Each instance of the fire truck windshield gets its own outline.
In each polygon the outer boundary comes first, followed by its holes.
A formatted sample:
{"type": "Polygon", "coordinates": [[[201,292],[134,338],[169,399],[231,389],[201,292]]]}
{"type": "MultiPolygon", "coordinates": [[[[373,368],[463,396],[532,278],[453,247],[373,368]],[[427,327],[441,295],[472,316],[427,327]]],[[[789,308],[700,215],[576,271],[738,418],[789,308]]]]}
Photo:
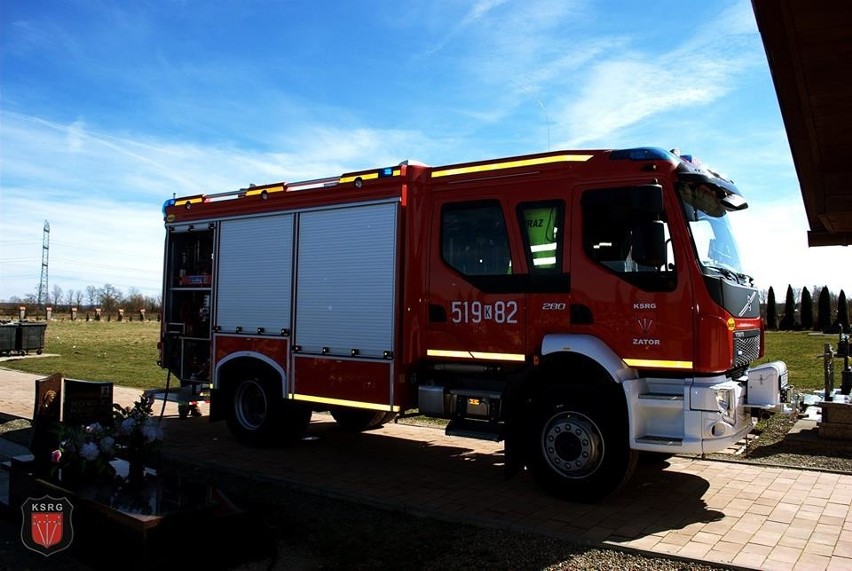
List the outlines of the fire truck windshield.
{"type": "Polygon", "coordinates": [[[729,280],[749,286],[753,278],[743,273],[738,247],[728,217],[727,210],[721,199],[708,186],[683,183],[679,185],[679,193],[695,250],[702,267],[708,275],[720,275],[729,280]]]}

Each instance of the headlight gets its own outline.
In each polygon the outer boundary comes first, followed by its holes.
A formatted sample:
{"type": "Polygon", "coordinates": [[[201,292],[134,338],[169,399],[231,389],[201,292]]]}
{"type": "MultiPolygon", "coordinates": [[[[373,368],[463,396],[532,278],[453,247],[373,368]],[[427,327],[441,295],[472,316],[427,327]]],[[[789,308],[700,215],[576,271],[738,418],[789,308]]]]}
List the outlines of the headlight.
{"type": "Polygon", "coordinates": [[[719,411],[725,421],[733,423],[734,421],[734,416],[733,412],[735,408],[734,397],[735,399],[734,390],[727,388],[716,387],[716,398],[719,411]]]}

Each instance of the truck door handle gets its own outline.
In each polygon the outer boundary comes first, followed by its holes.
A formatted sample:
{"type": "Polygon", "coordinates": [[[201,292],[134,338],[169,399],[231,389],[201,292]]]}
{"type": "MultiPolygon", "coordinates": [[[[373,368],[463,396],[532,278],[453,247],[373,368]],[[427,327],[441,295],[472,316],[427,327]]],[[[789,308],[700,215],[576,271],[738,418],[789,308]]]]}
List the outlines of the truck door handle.
{"type": "Polygon", "coordinates": [[[447,314],[445,309],[443,306],[435,304],[429,304],[429,321],[433,323],[443,323],[447,322],[447,314]]]}
{"type": "Polygon", "coordinates": [[[582,304],[571,304],[569,309],[570,313],[570,322],[573,324],[582,324],[587,325],[593,323],[593,317],[592,312],[589,306],[582,304]]]}

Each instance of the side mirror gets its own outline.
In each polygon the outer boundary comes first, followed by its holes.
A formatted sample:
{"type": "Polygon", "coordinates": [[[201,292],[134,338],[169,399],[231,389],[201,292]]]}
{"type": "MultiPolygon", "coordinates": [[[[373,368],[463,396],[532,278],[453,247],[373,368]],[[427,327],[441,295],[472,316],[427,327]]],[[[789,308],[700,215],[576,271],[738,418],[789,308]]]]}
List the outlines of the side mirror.
{"type": "Polygon", "coordinates": [[[667,252],[665,238],[664,223],[660,221],[649,221],[633,225],[631,229],[631,236],[632,258],[637,264],[657,268],[666,264],[667,258],[667,252]]]}
{"type": "Polygon", "coordinates": [[[746,200],[742,196],[735,194],[729,194],[721,199],[722,204],[727,210],[732,211],[745,210],[748,206],[746,200]]]}
{"type": "Polygon", "coordinates": [[[633,187],[629,189],[629,203],[632,211],[636,214],[640,215],[640,219],[648,217],[642,215],[651,215],[652,218],[656,218],[664,211],[663,202],[663,194],[661,185],[649,185],[651,184],[633,187]]]}

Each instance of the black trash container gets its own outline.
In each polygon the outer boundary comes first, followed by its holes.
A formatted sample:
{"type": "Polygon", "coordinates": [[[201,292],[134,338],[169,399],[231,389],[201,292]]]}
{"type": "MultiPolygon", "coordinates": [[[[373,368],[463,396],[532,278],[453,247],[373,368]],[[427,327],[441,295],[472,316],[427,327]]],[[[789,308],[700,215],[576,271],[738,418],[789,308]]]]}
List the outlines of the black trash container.
{"type": "Polygon", "coordinates": [[[31,350],[35,350],[37,354],[41,354],[44,346],[45,332],[48,323],[28,322],[18,322],[16,349],[22,354],[26,354],[31,350]]]}
{"type": "Polygon", "coordinates": [[[16,349],[17,323],[4,323],[0,325],[0,355],[10,355],[16,349]]]}

